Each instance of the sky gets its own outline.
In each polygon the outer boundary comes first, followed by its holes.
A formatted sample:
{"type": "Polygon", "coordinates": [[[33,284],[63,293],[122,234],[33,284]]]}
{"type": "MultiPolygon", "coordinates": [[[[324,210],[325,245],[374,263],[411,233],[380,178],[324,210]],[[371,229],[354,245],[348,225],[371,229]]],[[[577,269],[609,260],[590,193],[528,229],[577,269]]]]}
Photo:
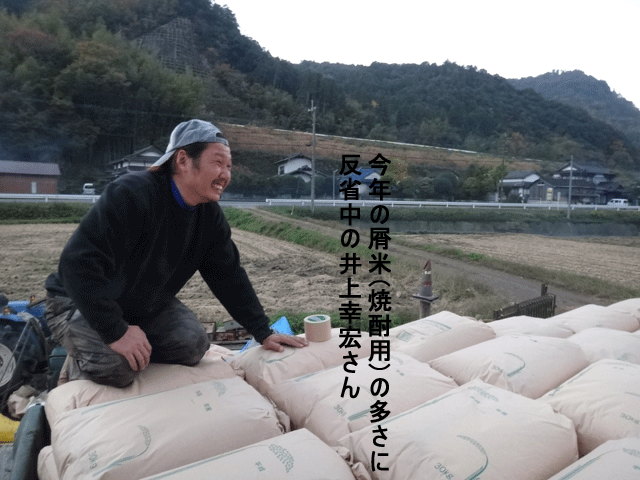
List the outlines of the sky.
{"type": "Polygon", "coordinates": [[[640,0],[449,0],[324,0],[320,3],[301,0],[216,0],[218,4],[227,6],[235,14],[241,33],[253,39],[273,56],[295,63],[305,60],[369,66],[372,62],[419,64],[425,62],[440,65],[447,60],[463,66],[474,66],[505,78],[519,78],[539,75],[555,70],[563,71],[580,70],[596,79],[606,81],[611,89],[640,108],[640,34],[640,0]]]}

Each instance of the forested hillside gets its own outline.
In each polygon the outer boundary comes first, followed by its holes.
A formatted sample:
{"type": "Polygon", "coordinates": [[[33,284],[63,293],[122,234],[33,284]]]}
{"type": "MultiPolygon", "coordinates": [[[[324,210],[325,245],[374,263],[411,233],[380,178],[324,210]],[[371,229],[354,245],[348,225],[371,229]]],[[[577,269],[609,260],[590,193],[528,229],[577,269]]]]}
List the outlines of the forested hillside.
{"type": "Polygon", "coordinates": [[[606,82],[587,75],[581,71],[554,71],[535,77],[530,77],[518,79],[510,79],[509,82],[518,89],[532,89],[546,98],[584,109],[595,118],[606,122],[626,135],[632,143],[636,149],[640,148],[640,108],[611,90],[606,82]]]}
{"type": "Polygon", "coordinates": [[[419,65],[392,65],[375,63],[368,67],[304,62],[303,67],[335,80],[350,97],[367,106],[374,118],[375,125],[370,135],[397,138],[410,142],[508,154],[514,156],[547,159],[567,159],[572,155],[587,159],[609,162],[616,151],[624,151],[635,158],[637,154],[626,137],[609,125],[590,117],[584,110],[547,100],[531,90],[518,91],[506,80],[473,67],[464,67],[448,62],[440,66],[426,63],[419,65]]]}
{"type": "Polygon", "coordinates": [[[272,56],[255,41],[242,35],[233,12],[208,0],[0,0],[0,156],[5,159],[59,162],[63,173],[61,190],[74,189],[85,179],[94,180],[109,162],[151,144],[163,150],[172,127],[184,119],[196,116],[218,122],[251,124],[307,131],[311,130],[310,103],[317,105],[317,133],[460,148],[510,157],[562,161],[572,156],[583,161],[596,160],[612,168],[638,168],[640,153],[627,136],[609,124],[593,119],[585,110],[554,102],[529,89],[520,91],[504,79],[473,67],[446,64],[352,66],[306,62],[296,65],[272,56]]]}

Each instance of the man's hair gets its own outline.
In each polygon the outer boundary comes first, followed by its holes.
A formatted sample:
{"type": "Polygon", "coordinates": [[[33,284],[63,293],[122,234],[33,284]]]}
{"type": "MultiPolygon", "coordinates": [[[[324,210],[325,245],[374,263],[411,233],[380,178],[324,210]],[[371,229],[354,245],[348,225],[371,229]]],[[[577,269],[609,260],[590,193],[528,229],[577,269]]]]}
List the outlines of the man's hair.
{"type": "Polygon", "coordinates": [[[205,149],[209,146],[209,142],[197,142],[179,148],[174,151],[171,157],[165,162],[162,165],[154,167],[150,167],[150,171],[157,174],[172,176],[176,173],[176,158],[179,150],[184,150],[191,159],[195,168],[198,169],[199,167],[200,158],[205,149]]]}

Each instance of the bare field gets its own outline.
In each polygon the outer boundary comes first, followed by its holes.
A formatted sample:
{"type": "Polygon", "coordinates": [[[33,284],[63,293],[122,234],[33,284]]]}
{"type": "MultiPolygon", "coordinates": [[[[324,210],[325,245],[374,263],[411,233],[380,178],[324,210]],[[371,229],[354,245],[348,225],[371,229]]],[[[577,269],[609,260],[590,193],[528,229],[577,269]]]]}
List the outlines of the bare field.
{"type": "Polygon", "coordinates": [[[605,280],[615,284],[634,287],[640,284],[640,237],[560,238],[518,234],[436,235],[403,235],[404,240],[415,246],[427,244],[456,248],[466,253],[476,253],[502,260],[545,268],[550,270],[565,271],[605,280]]]}
{"type": "MultiPolygon", "coordinates": [[[[323,253],[282,241],[234,229],[233,237],[240,251],[243,264],[268,315],[285,313],[306,313],[337,312],[341,302],[340,295],[345,293],[346,279],[341,273],[338,256],[323,253]]],[[[640,280],[640,238],[563,239],[524,235],[408,235],[403,237],[413,245],[436,244],[525,264],[541,265],[549,269],[566,270],[611,281],[618,284],[636,286],[640,280]]],[[[73,224],[38,224],[32,225],[1,225],[0,230],[0,290],[12,300],[26,300],[31,295],[41,298],[45,296],[44,282],[47,276],[56,269],[60,252],[77,225],[73,224]]],[[[229,315],[213,296],[200,276],[196,275],[179,294],[179,298],[196,312],[201,321],[206,324],[229,319],[229,315]]],[[[413,297],[421,278],[421,271],[397,267],[385,280],[389,281],[394,312],[407,311],[418,313],[418,303],[413,297]]],[[[434,305],[432,312],[447,310],[463,315],[474,298],[458,300],[443,298],[434,305]]],[[[366,273],[355,277],[363,292],[374,276],[366,273]]],[[[366,297],[361,302],[366,314],[366,297]]]]}
{"type": "MultiPolygon", "coordinates": [[[[336,256],[319,252],[286,242],[234,229],[233,236],[240,252],[243,264],[268,315],[284,311],[318,313],[338,310],[340,295],[344,293],[346,280],[339,272],[339,262],[336,256]]],[[[31,295],[41,298],[45,296],[44,282],[48,275],[56,269],[61,250],[77,226],[73,224],[1,225],[0,230],[0,241],[3,247],[0,253],[0,290],[12,300],[26,300],[31,295]]],[[[179,298],[195,312],[204,324],[230,319],[228,313],[213,296],[200,276],[196,274],[180,292],[179,298]]],[[[398,272],[392,280],[392,291],[400,292],[394,297],[394,309],[408,308],[417,310],[417,303],[411,296],[419,279],[414,274],[398,272]]],[[[364,276],[361,283],[370,283],[364,276]]]]}

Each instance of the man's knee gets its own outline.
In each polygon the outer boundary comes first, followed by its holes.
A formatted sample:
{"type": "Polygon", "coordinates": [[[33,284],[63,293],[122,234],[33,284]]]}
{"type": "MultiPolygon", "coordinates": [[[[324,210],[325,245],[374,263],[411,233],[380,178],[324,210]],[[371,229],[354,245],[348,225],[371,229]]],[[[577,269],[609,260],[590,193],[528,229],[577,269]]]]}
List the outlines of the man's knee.
{"type": "Polygon", "coordinates": [[[103,363],[80,362],[80,368],[86,377],[98,384],[120,388],[126,387],[133,382],[138,373],[132,370],[127,360],[120,355],[115,353],[107,364],[103,363]]]}
{"type": "Polygon", "coordinates": [[[132,383],[137,373],[131,369],[126,359],[109,348],[73,305],[70,299],[58,296],[54,297],[48,296],[45,311],[45,318],[55,340],[65,348],[70,358],[68,380],[88,379],[100,384],[118,387],[124,387],[132,383]]]}
{"type": "Polygon", "coordinates": [[[152,350],[152,361],[160,363],[172,363],[190,366],[196,365],[204,356],[210,346],[210,341],[203,327],[198,329],[182,329],[172,332],[166,343],[164,348],[152,350]]]}
{"type": "Polygon", "coordinates": [[[195,331],[190,331],[191,335],[187,335],[185,339],[187,340],[184,346],[181,363],[189,366],[196,365],[204,356],[211,345],[205,330],[203,328],[202,331],[197,330],[195,331]]]}

